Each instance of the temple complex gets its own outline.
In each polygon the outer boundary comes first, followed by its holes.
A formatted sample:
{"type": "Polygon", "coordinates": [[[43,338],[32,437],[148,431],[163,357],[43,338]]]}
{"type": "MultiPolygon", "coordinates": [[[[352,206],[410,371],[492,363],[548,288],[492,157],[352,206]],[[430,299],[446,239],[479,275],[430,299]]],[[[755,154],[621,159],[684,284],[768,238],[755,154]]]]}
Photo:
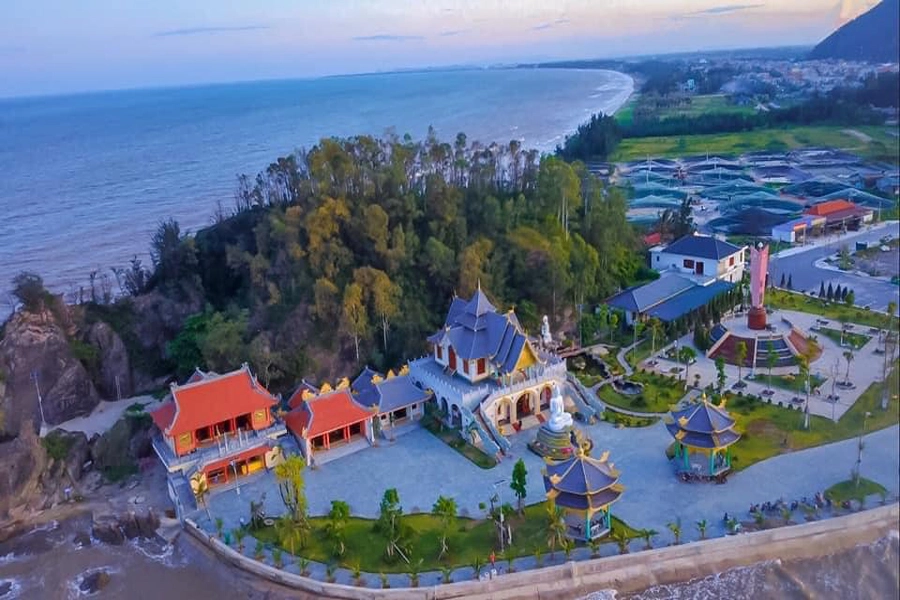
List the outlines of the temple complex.
{"type": "Polygon", "coordinates": [[[724,408],[712,405],[703,394],[700,402],[679,411],[673,411],[665,426],[675,439],[673,460],[677,470],[683,473],[688,473],[704,478],[714,478],[723,476],[731,470],[731,460],[730,447],[741,438],[734,428],[735,422],[724,408]]]}
{"type": "Polygon", "coordinates": [[[274,440],[286,433],[284,426],[276,422],[272,413],[277,401],[257,380],[245,363],[240,369],[222,375],[197,371],[182,385],[172,384],[170,399],[150,413],[157,430],[152,440],[154,449],[169,473],[170,494],[177,505],[175,488],[190,481],[200,482],[211,487],[274,465],[282,455],[274,440]]]}
{"type": "Polygon", "coordinates": [[[510,444],[506,436],[522,429],[537,426],[546,419],[554,384],[562,388],[566,379],[566,366],[564,360],[538,348],[524,332],[513,311],[499,312],[479,287],[470,300],[454,297],[443,327],[429,338],[433,353],[409,363],[410,378],[420,387],[432,391],[438,410],[448,425],[471,433],[488,454],[509,450],[510,444]]]}
{"type": "Polygon", "coordinates": [[[597,539],[608,535],[612,528],[611,513],[610,506],[618,500],[624,489],[622,485],[618,483],[619,473],[608,460],[608,452],[604,452],[600,459],[593,459],[579,449],[574,456],[562,462],[548,464],[543,471],[543,479],[548,501],[563,509],[567,536],[572,539],[586,541],[597,539]]]}

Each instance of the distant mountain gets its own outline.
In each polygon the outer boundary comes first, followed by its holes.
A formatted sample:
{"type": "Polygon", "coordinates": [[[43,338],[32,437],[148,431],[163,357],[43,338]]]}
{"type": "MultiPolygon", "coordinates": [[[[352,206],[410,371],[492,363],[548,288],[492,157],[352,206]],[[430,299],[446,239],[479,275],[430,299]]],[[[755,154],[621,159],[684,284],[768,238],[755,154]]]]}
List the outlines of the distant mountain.
{"type": "Polygon", "coordinates": [[[858,17],[842,26],[815,47],[809,57],[813,59],[824,59],[828,58],[877,62],[898,62],[900,53],[900,0],[883,0],[882,2],[858,17]]]}

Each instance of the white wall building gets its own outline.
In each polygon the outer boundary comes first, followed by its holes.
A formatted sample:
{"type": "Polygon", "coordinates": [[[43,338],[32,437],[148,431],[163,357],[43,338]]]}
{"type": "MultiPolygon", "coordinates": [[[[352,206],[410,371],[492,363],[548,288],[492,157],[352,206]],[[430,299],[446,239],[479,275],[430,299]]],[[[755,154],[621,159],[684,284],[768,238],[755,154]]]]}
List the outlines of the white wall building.
{"type": "Polygon", "coordinates": [[[744,248],[711,236],[694,234],[683,237],[667,246],[658,246],[650,250],[650,267],[659,272],[672,271],[688,277],[704,286],[717,280],[737,283],[741,281],[745,267],[744,248]]]}

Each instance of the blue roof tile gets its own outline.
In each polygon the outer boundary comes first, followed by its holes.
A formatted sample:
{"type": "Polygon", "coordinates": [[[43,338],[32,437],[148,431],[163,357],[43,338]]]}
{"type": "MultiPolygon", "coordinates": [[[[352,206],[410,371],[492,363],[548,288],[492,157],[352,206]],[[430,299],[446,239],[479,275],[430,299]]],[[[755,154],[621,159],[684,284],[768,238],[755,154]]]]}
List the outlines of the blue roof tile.
{"type": "Polygon", "coordinates": [[[687,235],[674,242],[667,247],[664,252],[719,260],[727,257],[741,250],[741,248],[725,241],[723,241],[711,236],[697,235],[687,235]]]}

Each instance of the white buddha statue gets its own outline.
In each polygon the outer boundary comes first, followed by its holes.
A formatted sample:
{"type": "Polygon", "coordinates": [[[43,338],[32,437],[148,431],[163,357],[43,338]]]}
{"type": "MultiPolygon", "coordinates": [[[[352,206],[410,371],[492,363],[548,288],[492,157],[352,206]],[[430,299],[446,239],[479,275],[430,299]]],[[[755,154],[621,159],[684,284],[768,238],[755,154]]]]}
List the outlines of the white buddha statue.
{"type": "Polygon", "coordinates": [[[549,347],[552,343],[552,336],[550,330],[549,320],[547,315],[544,315],[542,319],[541,330],[541,342],[545,347],[549,347]]]}
{"type": "Polygon", "coordinates": [[[554,432],[561,432],[573,425],[573,419],[571,415],[565,412],[564,407],[564,402],[558,386],[554,383],[552,395],[550,401],[550,418],[547,424],[548,428],[554,432]]]}

